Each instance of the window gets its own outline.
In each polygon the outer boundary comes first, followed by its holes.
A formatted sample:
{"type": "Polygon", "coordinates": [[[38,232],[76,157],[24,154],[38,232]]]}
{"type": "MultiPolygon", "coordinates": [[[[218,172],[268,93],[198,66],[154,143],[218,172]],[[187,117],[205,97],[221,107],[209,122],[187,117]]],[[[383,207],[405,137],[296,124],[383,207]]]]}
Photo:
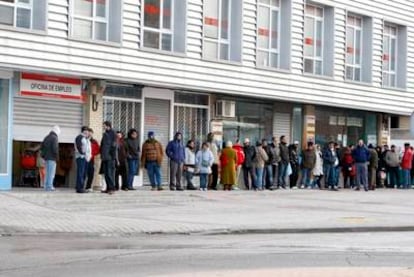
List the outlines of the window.
{"type": "Polygon", "coordinates": [[[204,20],[203,25],[204,31],[203,52],[205,58],[210,59],[241,61],[241,12],[242,6],[238,1],[226,0],[205,0],[204,9],[204,20]]]}
{"type": "Polygon", "coordinates": [[[278,68],[279,66],[279,62],[280,50],[279,43],[280,9],[280,4],[279,0],[259,0],[258,6],[257,39],[257,66],[273,67],[278,68]]]}
{"type": "Polygon", "coordinates": [[[362,40],[362,18],[357,16],[348,16],[347,21],[346,58],[346,79],[356,81],[361,81],[361,62],[362,40]]]}
{"type": "Polygon", "coordinates": [[[2,25],[21,28],[27,29],[40,30],[46,30],[46,16],[47,6],[46,0],[37,0],[35,6],[32,2],[36,0],[0,0],[0,24],[2,25]]]}
{"type": "Polygon", "coordinates": [[[185,20],[181,20],[186,18],[186,1],[180,0],[145,0],[143,8],[144,19],[143,22],[143,39],[142,46],[144,47],[173,52],[185,52],[185,20]]]}
{"type": "Polygon", "coordinates": [[[397,48],[397,27],[390,25],[384,25],[383,47],[382,66],[383,73],[382,77],[384,86],[395,87],[396,85],[396,60],[397,52],[396,54],[397,48]]]}
{"type": "Polygon", "coordinates": [[[305,26],[304,49],[304,72],[319,75],[323,75],[323,40],[324,42],[323,30],[324,10],[323,8],[311,5],[306,5],[305,14],[305,26]]]}
{"type": "Polygon", "coordinates": [[[94,40],[112,42],[120,42],[121,26],[121,9],[122,1],[114,0],[72,0],[72,10],[71,33],[73,37],[88,40],[94,40]]]}

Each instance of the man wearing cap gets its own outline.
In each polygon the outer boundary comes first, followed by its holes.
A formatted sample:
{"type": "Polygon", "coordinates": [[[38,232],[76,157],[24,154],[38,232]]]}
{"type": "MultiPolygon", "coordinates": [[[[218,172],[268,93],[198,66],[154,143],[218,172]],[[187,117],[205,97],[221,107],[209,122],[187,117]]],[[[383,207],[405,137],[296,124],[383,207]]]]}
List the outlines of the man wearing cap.
{"type": "Polygon", "coordinates": [[[59,157],[59,148],[58,137],[61,131],[59,126],[55,125],[50,132],[44,139],[41,145],[41,155],[45,162],[45,167],[46,171],[45,176],[45,188],[44,186],[45,191],[53,191],[54,189],[53,185],[56,172],[56,162],[59,157]]]}
{"type": "Polygon", "coordinates": [[[183,191],[181,184],[183,165],[185,158],[185,150],[184,146],[182,142],[182,134],[179,132],[177,132],[174,137],[174,139],[169,142],[166,148],[166,154],[170,160],[170,190],[174,190],[183,191]]]}
{"type": "Polygon", "coordinates": [[[161,166],[163,158],[163,152],[161,143],[155,139],[155,133],[151,130],[148,134],[148,139],[144,143],[142,147],[141,162],[141,166],[145,167],[151,184],[152,190],[162,190],[161,181],[161,166]]]}
{"type": "Polygon", "coordinates": [[[257,187],[256,172],[255,164],[256,156],[256,150],[254,146],[250,145],[250,141],[249,138],[245,138],[244,143],[243,152],[244,150],[245,159],[243,165],[243,171],[244,183],[247,190],[251,189],[252,188],[256,189],[257,187]],[[250,178],[250,183],[249,180],[249,176],[250,178]]]}
{"type": "Polygon", "coordinates": [[[75,139],[75,156],[77,169],[76,186],[76,193],[84,193],[89,191],[84,189],[86,174],[87,166],[92,156],[90,140],[88,139],[89,135],[89,131],[87,126],[83,126],[81,129],[81,133],[75,139]]]}

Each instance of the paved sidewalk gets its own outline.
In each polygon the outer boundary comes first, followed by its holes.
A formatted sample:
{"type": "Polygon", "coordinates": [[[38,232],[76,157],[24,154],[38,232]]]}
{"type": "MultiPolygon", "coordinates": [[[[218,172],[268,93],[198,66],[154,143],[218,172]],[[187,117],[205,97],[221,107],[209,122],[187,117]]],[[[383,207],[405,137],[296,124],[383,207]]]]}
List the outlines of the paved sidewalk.
{"type": "Polygon", "coordinates": [[[153,192],[145,188],[140,190],[127,192],[121,191],[113,195],[109,195],[98,192],[77,195],[73,190],[63,189],[50,193],[46,193],[39,189],[16,189],[10,192],[0,192],[0,235],[58,233],[80,233],[90,235],[126,236],[146,233],[181,234],[201,233],[208,234],[247,233],[349,232],[356,231],[414,231],[414,190],[379,190],[371,192],[343,190],[338,192],[306,190],[286,190],[255,192],[251,191],[210,191],[206,192],[196,191],[169,191],[153,192]]]}

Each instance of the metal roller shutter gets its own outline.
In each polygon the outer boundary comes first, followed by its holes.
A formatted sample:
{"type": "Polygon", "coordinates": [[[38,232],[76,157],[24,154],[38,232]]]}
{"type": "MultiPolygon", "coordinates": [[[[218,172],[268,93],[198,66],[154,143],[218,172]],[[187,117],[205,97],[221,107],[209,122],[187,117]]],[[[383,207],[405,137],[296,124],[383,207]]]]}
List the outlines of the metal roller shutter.
{"type": "Polygon", "coordinates": [[[82,103],[45,99],[39,99],[27,97],[15,97],[14,99],[13,122],[13,136],[14,140],[25,141],[42,141],[44,137],[48,134],[54,125],[58,125],[61,129],[61,134],[59,137],[59,142],[64,143],[72,143],[76,135],[80,133],[80,129],[82,125],[83,108],[82,103]]]}
{"type": "Polygon", "coordinates": [[[291,130],[291,114],[289,113],[274,113],[273,116],[273,134],[279,139],[282,135],[286,136],[288,142],[290,142],[291,130]]]}

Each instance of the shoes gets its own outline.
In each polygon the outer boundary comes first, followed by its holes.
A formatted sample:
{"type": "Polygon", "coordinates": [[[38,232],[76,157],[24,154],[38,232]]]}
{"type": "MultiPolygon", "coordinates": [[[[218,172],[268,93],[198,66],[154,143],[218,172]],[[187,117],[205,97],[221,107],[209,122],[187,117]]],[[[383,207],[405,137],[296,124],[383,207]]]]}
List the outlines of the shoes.
{"type": "Polygon", "coordinates": [[[300,188],[301,189],[305,189],[305,185],[301,185],[300,188]]]}
{"type": "Polygon", "coordinates": [[[197,188],[192,185],[188,185],[186,189],[189,190],[197,190],[195,189],[197,188]]]}
{"type": "Polygon", "coordinates": [[[158,189],[156,187],[152,187],[151,190],[152,191],[156,191],[158,189]]]}
{"type": "Polygon", "coordinates": [[[108,191],[106,190],[101,190],[101,193],[108,193],[108,191]]]}
{"type": "Polygon", "coordinates": [[[177,190],[175,188],[175,187],[170,186],[170,190],[173,191],[177,190]]]}
{"type": "Polygon", "coordinates": [[[116,192],[113,190],[108,190],[107,194],[108,193],[110,195],[114,194],[116,192]]]}
{"type": "Polygon", "coordinates": [[[76,193],[88,193],[88,191],[86,190],[77,190],[76,193]]]}
{"type": "Polygon", "coordinates": [[[126,188],[131,191],[137,190],[136,189],[132,187],[130,187],[126,188]]]}
{"type": "Polygon", "coordinates": [[[159,191],[165,190],[160,186],[156,189],[159,191]]]}
{"type": "Polygon", "coordinates": [[[123,188],[121,188],[121,190],[126,191],[130,190],[129,189],[125,187],[123,188]]]}
{"type": "Polygon", "coordinates": [[[185,190],[181,187],[177,187],[176,190],[179,191],[183,191],[185,190]]]}

